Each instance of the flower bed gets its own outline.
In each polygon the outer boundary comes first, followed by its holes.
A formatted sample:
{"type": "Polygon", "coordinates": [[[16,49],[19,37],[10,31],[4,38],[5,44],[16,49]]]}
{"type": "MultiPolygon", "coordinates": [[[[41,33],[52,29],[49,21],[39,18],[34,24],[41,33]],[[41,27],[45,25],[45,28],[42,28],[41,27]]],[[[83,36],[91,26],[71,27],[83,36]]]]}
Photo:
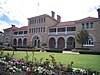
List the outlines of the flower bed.
{"type": "Polygon", "coordinates": [[[21,60],[17,60],[13,58],[11,58],[11,57],[9,54],[5,56],[1,56],[0,59],[0,75],[99,75],[100,73],[100,72],[95,71],[91,69],[86,69],[74,68],[71,66],[75,63],[73,62],[72,62],[66,66],[60,63],[57,63],[55,58],[54,55],[49,55],[50,58],[49,59],[45,59],[44,63],[42,60],[44,59],[42,57],[39,62],[38,60],[37,62],[36,58],[34,58],[34,62],[30,61],[26,61],[22,59],[21,60]]]}

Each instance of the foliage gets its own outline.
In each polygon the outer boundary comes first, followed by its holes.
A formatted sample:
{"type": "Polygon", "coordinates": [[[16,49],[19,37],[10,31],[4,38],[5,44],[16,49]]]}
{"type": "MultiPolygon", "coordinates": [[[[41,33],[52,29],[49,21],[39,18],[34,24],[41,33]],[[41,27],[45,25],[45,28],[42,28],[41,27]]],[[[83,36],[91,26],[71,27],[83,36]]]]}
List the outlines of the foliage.
{"type": "Polygon", "coordinates": [[[83,44],[86,44],[88,42],[89,32],[88,34],[87,30],[80,30],[78,34],[77,32],[76,41],[80,44],[81,44],[82,49],[83,48],[83,44]]]}
{"type": "Polygon", "coordinates": [[[94,75],[92,74],[96,75],[99,75],[100,73],[100,72],[90,69],[91,68],[87,69],[73,68],[73,66],[74,62],[72,61],[66,66],[60,63],[58,63],[57,64],[56,59],[54,55],[53,53],[53,55],[49,55],[49,58],[46,58],[44,62],[43,60],[42,62],[43,58],[39,59],[41,60],[39,61],[38,62],[36,58],[34,62],[30,61],[27,61],[27,62],[23,60],[22,62],[22,60],[18,60],[14,59],[13,58],[8,60],[4,55],[4,57],[0,57],[0,70],[3,70],[1,71],[3,72],[0,71],[0,74],[5,75],[23,75],[21,74],[26,73],[28,75],[94,75]]]}
{"type": "Polygon", "coordinates": [[[74,49],[81,50],[91,50],[88,48],[76,48],[74,49]]]}
{"type": "MultiPolygon", "coordinates": [[[[72,60],[75,64],[72,66],[74,67],[81,68],[85,68],[83,67],[88,68],[92,68],[98,71],[100,70],[100,62],[99,64],[100,60],[100,55],[95,55],[87,54],[89,55],[85,54],[80,54],[76,55],[78,54],[73,54],[59,53],[55,53],[51,52],[53,53],[49,52],[34,52],[34,63],[36,59],[36,63],[38,60],[40,63],[40,59],[43,58],[42,61],[43,63],[47,57],[48,58],[50,57],[47,55],[54,55],[56,59],[56,62],[60,63],[58,62],[60,62],[65,65],[70,63],[72,60]]],[[[26,53],[25,51],[16,51],[14,56],[12,57],[17,59],[19,60],[20,59],[23,60],[27,60],[25,59],[26,53]]],[[[28,61],[32,61],[32,52],[28,52],[29,57],[28,61]]],[[[12,52],[13,51],[4,51],[4,54],[2,55],[6,55],[8,52],[11,56],[12,52]]]]}

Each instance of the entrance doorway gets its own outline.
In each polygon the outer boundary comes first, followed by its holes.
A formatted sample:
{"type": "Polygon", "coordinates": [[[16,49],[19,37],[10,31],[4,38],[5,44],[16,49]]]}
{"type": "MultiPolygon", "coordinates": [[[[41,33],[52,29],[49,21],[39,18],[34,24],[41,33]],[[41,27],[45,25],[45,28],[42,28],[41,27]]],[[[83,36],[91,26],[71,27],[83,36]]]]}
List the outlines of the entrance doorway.
{"type": "Polygon", "coordinates": [[[33,38],[32,45],[34,47],[35,47],[39,48],[40,46],[40,40],[38,36],[36,36],[33,38]]]}

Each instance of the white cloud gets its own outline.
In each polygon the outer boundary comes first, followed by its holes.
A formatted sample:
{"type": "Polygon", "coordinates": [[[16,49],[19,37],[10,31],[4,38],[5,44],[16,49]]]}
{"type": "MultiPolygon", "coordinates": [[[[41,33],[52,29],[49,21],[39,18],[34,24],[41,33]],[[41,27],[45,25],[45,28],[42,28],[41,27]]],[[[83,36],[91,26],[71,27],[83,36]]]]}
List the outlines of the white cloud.
{"type": "Polygon", "coordinates": [[[51,15],[51,12],[52,10],[56,12],[56,16],[57,14],[61,15],[62,19],[62,21],[73,20],[75,20],[83,18],[88,16],[92,16],[97,17],[97,12],[95,8],[96,7],[100,5],[100,0],[0,0],[0,15],[1,17],[3,13],[4,14],[8,16],[10,20],[16,20],[20,22],[21,24],[20,26],[29,24],[27,22],[27,18],[42,14],[47,14],[51,15]],[[39,2],[39,7],[38,5],[39,2]]]}
{"type": "Polygon", "coordinates": [[[0,20],[0,31],[4,32],[3,31],[3,29],[9,28],[11,25],[10,26],[7,22],[3,21],[0,20]]]}

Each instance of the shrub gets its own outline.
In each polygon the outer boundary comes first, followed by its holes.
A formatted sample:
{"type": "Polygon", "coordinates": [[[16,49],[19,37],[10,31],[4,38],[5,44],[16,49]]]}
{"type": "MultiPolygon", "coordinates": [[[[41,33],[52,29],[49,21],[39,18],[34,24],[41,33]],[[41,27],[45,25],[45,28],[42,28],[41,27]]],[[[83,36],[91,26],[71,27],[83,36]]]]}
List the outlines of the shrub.
{"type": "Polygon", "coordinates": [[[81,50],[91,50],[88,48],[76,48],[74,49],[81,50]]]}

